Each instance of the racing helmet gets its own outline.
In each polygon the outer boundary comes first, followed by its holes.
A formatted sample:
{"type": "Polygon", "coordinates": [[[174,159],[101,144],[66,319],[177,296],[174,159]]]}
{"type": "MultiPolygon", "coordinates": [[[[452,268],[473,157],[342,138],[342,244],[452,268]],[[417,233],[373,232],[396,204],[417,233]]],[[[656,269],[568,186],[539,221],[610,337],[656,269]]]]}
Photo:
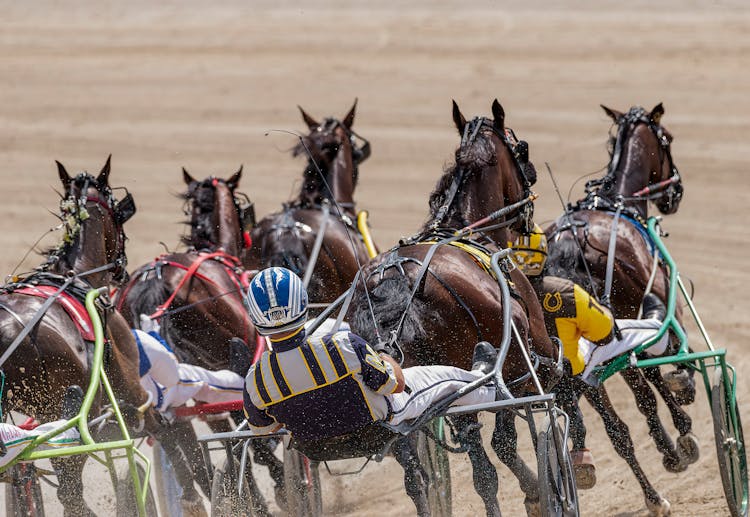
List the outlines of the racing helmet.
{"type": "Polygon", "coordinates": [[[509,246],[512,250],[511,256],[519,269],[527,276],[537,276],[541,274],[544,268],[547,257],[547,241],[546,236],[541,228],[535,223],[529,235],[519,235],[509,246]]]}
{"type": "Polygon", "coordinates": [[[303,326],[307,318],[307,309],[308,301],[306,289],[298,276],[290,270],[280,267],[272,267],[260,271],[250,282],[247,292],[246,299],[249,315],[260,335],[266,335],[294,330],[303,326]]]}

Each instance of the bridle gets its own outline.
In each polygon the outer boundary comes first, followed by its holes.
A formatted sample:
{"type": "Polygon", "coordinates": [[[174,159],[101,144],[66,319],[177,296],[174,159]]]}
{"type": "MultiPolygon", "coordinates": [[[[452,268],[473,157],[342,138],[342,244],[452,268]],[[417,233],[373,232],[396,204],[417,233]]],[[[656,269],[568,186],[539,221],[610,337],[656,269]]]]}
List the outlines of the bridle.
{"type": "Polygon", "coordinates": [[[125,251],[125,243],[127,239],[124,230],[124,223],[136,213],[136,206],[132,196],[124,186],[118,188],[125,190],[125,195],[120,201],[116,200],[111,188],[107,185],[100,185],[97,180],[87,173],[80,173],[70,182],[70,194],[60,202],[60,210],[65,232],[63,236],[63,243],[51,252],[46,263],[41,269],[45,269],[56,263],[74,241],[80,233],[83,222],[90,217],[89,209],[91,205],[109,215],[114,225],[116,234],[115,255],[113,262],[113,282],[120,284],[128,281],[127,264],[127,259],[125,251]],[[96,189],[102,196],[88,196],[88,191],[92,186],[96,189]],[[79,187],[80,195],[76,196],[72,192],[72,186],[79,187]]]}
{"type": "Polygon", "coordinates": [[[671,153],[671,142],[663,127],[651,118],[644,108],[635,106],[617,120],[617,130],[610,153],[610,159],[605,176],[599,179],[591,180],[586,183],[585,189],[588,194],[598,194],[601,188],[607,193],[614,185],[626,140],[638,124],[645,124],[655,136],[659,145],[659,166],[660,174],[664,169],[665,159],[669,170],[669,176],[664,179],[673,181],[654,197],[665,198],[664,204],[668,210],[680,202],[683,194],[683,188],[679,172],[673,161],[671,153]]]}
{"type": "MultiPolygon", "coordinates": [[[[492,120],[485,117],[476,117],[465,125],[459,147],[459,151],[473,145],[482,130],[490,130],[505,146],[509,151],[513,159],[516,171],[523,186],[523,193],[520,199],[528,199],[532,193],[531,188],[535,181],[531,179],[527,173],[527,169],[529,165],[528,142],[517,139],[512,129],[507,128],[502,132],[495,126],[492,120]]],[[[465,178],[464,167],[459,167],[457,172],[432,223],[431,228],[436,230],[441,225],[451,206],[465,178]]],[[[511,220],[508,224],[518,220],[521,226],[521,233],[529,234],[533,228],[533,203],[526,203],[520,208],[517,216],[511,220]]]]}

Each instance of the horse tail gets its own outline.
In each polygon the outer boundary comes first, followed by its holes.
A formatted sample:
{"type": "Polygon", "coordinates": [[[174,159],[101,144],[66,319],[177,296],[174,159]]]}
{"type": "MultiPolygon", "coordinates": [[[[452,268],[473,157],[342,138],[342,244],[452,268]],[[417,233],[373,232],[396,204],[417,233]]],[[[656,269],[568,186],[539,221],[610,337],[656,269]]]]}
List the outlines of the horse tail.
{"type": "Polygon", "coordinates": [[[127,292],[126,297],[127,314],[123,314],[133,327],[140,328],[140,323],[139,318],[141,314],[151,315],[156,311],[159,306],[167,300],[170,294],[165,282],[153,274],[144,279],[137,280],[127,292]]]}
{"type": "Polygon", "coordinates": [[[308,255],[305,248],[305,241],[300,229],[286,214],[279,214],[269,222],[271,229],[266,235],[262,242],[261,254],[263,267],[277,266],[287,268],[302,278],[308,266],[308,255]]]}
{"type": "Polygon", "coordinates": [[[369,288],[370,303],[364,298],[368,295],[361,289],[357,289],[353,301],[353,309],[350,313],[349,321],[353,331],[362,337],[370,343],[377,343],[378,337],[376,330],[376,325],[382,339],[387,340],[392,330],[398,330],[398,342],[406,344],[426,339],[425,324],[427,313],[423,302],[416,297],[410,300],[412,288],[407,277],[401,274],[397,274],[386,278],[373,287],[369,288]]]}
{"type": "Polygon", "coordinates": [[[582,286],[589,286],[591,281],[586,274],[586,266],[583,262],[581,245],[576,241],[575,237],[568,237],[561,235],[549,248],[544,274],[568,279],[582,286]]]}

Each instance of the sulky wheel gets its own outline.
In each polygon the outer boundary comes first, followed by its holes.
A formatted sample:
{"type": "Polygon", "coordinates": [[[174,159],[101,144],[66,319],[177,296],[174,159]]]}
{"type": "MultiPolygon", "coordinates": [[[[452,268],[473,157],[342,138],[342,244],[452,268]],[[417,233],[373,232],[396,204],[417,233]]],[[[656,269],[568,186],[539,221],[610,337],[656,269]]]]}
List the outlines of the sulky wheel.
{"type": "Polygon", "coordinates": [[[5,498],[6,506],[5,515],[8,517],[45,517],[42,493],[40,483],[34,465],[26,463],[20,463],[13,467],[10,473],[11,481],[6,485],[5,492],[5,498]]]}
{"type": "Polygon", "coordinates": [[[539,491],[542,515],[549,516],[578,516],[579,514],[575,477],[568,449],[564,439],[566,434],[558,419],[551,419],[549,415],[543,419],[537,441],[537,451],[539,491]]]}
{"type": "MultiPolygon", "coordinates": [[[[452,513],[452,498],[450,469],[448,451],[424,432],[419,432],[417,438],[417,451],[420,463],[427,474],[429,479],[428,496],[431,515],[450,517],[452,513]]],[[[437,418],[428,424],[428,428],[431,434],[441,441],[445,440],[444,419],[437,418]]]]}
{"type": "Polygon", "coordinates": [[[313,462],[296,450],[288,447],[289,441],[287,436],[284,443],[284,475],[285,481],[287,514],[291,517],[316,517],[322,515],[322,494],[318,464],[313,462]]]}
{"type": "MultiPolygon", "coordinates": [[[[117,480],[117,484],[115,488],[116,498],[116,513],[117,517],[137,517],[139,514],[135,488],[128,464],[126,464],[118,471],[117,480]]],[[[145,475],[145,471],[142,465],[136,463],[136,468],[137,474],[142,483],[146,483],[145,515],[149,516],[158,516],[157,505],[148,479],[145,475]]]]}
{"type": "Polygon", "coordinates": [[[713,386],[711,392],[711,403],[719,468],[726,499],[732,517],[746,517],[748,513],[748,482],[747,461],[743,434],[738,406],[736,400],[732,404],[730,395],[733,390],[724,380],[724,369],[718,367],[715,372],[713,386]]]}

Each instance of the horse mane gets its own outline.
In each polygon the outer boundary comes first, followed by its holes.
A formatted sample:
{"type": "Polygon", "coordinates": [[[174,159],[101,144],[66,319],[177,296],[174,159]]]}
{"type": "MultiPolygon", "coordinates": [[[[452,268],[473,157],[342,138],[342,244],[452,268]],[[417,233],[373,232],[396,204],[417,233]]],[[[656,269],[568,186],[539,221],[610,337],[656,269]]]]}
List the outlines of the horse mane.
{"type": "Polygon", "coordinates": [[[446,201],[446,196],[455,176],[461,172],[463,173],[462,182],[450,207],[444,217],[440,225],[451,227],[465,225],[461,213],[464,207],[463,198],[464,194],[461,186],[467,182],[473,175],[479,173],[487,167],[497,165],[497,159],[493,143],[487,135],[480,133],[475,137],[474,145],[459,147],[455,152],[455,163],[446,167],[443,174],[429,198],[429,208],[430,212],[427,221],[421,230],[426,231],[431,226],[441,207],[446,201]]]}
{"type": "Polygon", "coordinates": [[[183,235],[180,240],[184,244],[199,249],[210,249],[215,247],[217,238],[214,234],[215,230],[211,220],[214,208],[214,189],[198,188],[202,185],[193,189],[189,189],[183,193],[177,194],[177,197],[188,203],[192,202],[193,206],[190,219],[182,222],[191,227],[190,235],[183,235]],[[198,208],[197,216],[194,209],[198,208]]]}
{"type": "MultiPolygon", "coordinates": [[[[309,159],[303,173],[303,180],[302,185],[294,206],[301,208],[309,208],[318,206],[322,203],[323,199],[330,199],[331,195],[327,189],[312,155],[309,150],[310,146],[310,139],[306,138],[300,141],[292,150],[292,157],[305,156],[309,159]]],[[[321,168],[322,174],[327,176],[328,172],[325,168],[321,168]]]]}

